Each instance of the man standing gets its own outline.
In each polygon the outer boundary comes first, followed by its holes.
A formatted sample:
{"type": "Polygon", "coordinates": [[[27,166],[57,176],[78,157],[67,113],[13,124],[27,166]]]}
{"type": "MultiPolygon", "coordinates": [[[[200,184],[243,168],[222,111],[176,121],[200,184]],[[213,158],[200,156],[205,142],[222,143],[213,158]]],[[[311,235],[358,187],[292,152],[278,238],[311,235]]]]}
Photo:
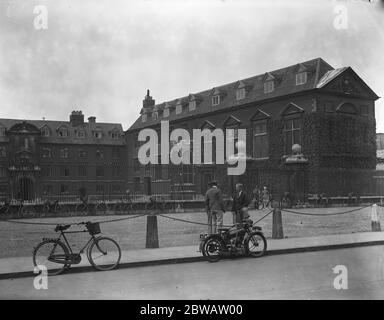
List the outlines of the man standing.
{"type": "Polygon", "coordinates": [[[209,188],[206,193],[206,203],[208,218],[208,232],[209,234],[213,233],[217,233],[217,228],[222,227],[223,223],[223,215],[225,211],[223,198],[221,191],[217,186],[217,181],[212,181],[209,188]],[[211,222],[210,219],[210,213],[211,215],[211,222]]]}
{"type": "Polygon", "coordinates": [[[235,187],[236,188],[236,192],[233,198],[233,203],[232,210],[235,215],[236,219],[237,220],[233,223],[241,224],[243,220],[244,219],[249,217],[248,211],[249,199],[247,195],[243,190],[243,186],[241,183],[237,183],[235,187]]]}

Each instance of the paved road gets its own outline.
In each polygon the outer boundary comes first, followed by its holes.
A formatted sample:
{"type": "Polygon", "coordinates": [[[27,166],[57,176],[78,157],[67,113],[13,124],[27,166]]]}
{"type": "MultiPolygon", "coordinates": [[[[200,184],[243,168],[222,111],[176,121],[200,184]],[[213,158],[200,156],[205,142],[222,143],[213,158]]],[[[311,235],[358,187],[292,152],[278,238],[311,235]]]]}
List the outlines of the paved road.
{"type": "Polygon", "coordinates": [[[0,281],[0,298],[61,299],[247,299],[384,299],[384,246],[379,246],[271,256],[255,259],[249,258],[226,260],[213,264],[204,262],[123,269],[107,272],[92,272],[76,274],[66,274],[48,279],[48,290],[36,290],[33,286],[33,278],[28,278],[0,281]],[[336,276],[331,269],[337,265],[345,265],[348,270],[348,289],[336,290],[333,285],[336,276]]]}

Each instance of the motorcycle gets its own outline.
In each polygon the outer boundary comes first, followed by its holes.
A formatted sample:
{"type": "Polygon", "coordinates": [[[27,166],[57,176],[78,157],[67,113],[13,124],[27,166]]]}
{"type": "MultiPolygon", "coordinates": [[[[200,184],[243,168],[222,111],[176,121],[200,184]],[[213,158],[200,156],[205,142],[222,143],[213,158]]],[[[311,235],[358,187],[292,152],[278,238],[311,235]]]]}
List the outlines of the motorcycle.
{"type": "Polygon", "coordinates": [[[217,234],[204,234],[200,235],[200,251],[208,262],[218,262],[222,257],[237,256],[243,256],[260,257],[265,254],[267,247],[267,242],[261,227],[254,225],[252,219],[244,219],[242,224],[236,224],[230,227],[219,228],[217,234]]]}

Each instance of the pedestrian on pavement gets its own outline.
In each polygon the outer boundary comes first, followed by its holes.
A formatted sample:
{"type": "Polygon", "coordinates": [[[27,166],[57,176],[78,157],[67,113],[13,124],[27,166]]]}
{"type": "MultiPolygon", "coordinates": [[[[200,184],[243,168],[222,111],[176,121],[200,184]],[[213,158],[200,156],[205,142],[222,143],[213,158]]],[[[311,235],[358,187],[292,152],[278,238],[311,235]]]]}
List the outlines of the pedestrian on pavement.
{"type": "Polygon", "coordinates": [[[270,195],[268,190],[266,186],[264,186],[262,191],[261,193],[263,204],[263,208],[267,208],[268,205],[270,201],[270,195]]]}
{"type": "Polygon", "coordinates": [[[236,192],[233,198],[233,202],[232,211],[235,215],[236,218],[235,223],[238,224],[242,224],[243,220],[249,217],[248,211],[249,199],[249,198],[243,189],[243,185],[241,183],[237,183],[235,187],[236,191],[236,192]]]}
{"type": "Polygon", "coordinates": [[[225,208],[222,193],[218,187],[216,181],[212,181],[209,188],[206,193],[206,204],[208,220],[208,234],[217,233],[217,228],[222,228],[223,224],[223,215],[225,212],[225,208]]]}
{"type": "Polygon", "coordinates": [[[260,191],[258,186],[256,186],[253,191],[253,195],[254,205],[255,209],[258,209],[259,207],[260,195],[260,191]]]}

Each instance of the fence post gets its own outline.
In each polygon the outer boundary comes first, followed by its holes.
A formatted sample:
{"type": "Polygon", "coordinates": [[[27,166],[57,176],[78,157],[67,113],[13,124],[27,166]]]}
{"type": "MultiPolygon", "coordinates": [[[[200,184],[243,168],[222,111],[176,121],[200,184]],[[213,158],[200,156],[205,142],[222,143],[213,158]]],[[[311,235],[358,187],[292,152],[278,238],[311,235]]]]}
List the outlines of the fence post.
{"type": "Polygon", "coordinates": [[[147,216],[147,220],[146,239],[146,248],[159,248],[158,233],[157,216],[154,212],[148,215],[147,216]]]}
{"type": "Polygon", "coordinates": [[[272,238],[275,239],[282,239],[284,238],[282,220],[281,209],[278,202],[277,201],[273,201],[273,219],[272,234],[272,238]]]}
{"type": "Polygon", "coordinates": [[[377,204],[373,204],[372,206],[371,215],[371,231],[381,231],[380,222],[378,218],[377,209],[377,204]]]}

